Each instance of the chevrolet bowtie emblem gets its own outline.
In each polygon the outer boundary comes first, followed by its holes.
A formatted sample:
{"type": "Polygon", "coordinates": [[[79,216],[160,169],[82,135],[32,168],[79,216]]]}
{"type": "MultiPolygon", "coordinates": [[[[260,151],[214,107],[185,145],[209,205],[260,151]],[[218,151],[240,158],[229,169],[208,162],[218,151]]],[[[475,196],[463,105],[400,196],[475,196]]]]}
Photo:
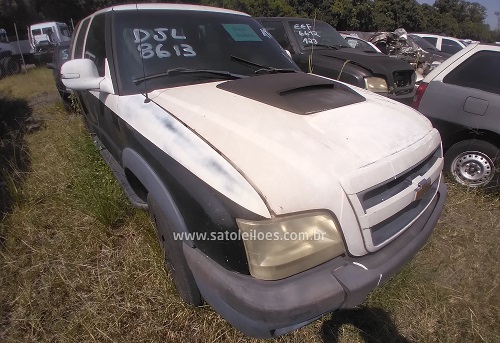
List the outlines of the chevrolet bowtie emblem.
{"type": "Polygon", "coordinates": [[[429,190],[431,187],[431,180],[429,179],[424,179],[419,182],[414,194],[414,201],[417,201],[422,199],[429,190]]]}

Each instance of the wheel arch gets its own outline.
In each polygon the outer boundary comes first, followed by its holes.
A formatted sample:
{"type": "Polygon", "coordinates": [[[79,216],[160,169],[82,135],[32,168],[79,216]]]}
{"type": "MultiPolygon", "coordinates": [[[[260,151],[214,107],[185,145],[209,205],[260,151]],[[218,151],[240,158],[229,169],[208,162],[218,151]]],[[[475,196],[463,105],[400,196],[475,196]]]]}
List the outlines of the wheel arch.
{"type": "Polygon", "coordinates": [[[447,150],[455,144],[462,141],[467,140],[475,139],[484,141],[494,145],[500,149],[500,134],[490,130],[482,129],[464,129],[455,133],[446,140],[446,144],[443,144],[444,149],[447,150]]]}
{"type": "MultiPolygon", "coordinates": [[[[125,148],[122,153],[122,163],[124,170],[128,170],[142,185],[146,190],[157,202],[160,209],[168,219],[172,229],[176,232],[189,232],[186,224],[172,196],[167,188],[160,178],[153,169],[137,152],[130,148],[125,148]]],[[[185,240],[186,244],[192,247],[194,247],[192,240],[185,240]]]]}

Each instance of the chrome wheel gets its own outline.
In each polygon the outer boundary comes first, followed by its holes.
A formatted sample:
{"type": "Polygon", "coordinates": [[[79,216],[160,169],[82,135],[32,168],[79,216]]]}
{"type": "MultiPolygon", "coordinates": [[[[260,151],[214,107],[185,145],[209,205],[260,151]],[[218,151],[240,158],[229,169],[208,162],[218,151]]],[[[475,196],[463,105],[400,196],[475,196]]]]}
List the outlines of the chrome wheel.
{"type": "Polygon", "coordinates": [[[485,185],[493,179],[495,172],[495,167],[493,162],[486,154],[476,151],[466,151],[456,156],[451,165],[451,171],[454,177],[459,183],[472,187],[480,187],[485,185]]]}

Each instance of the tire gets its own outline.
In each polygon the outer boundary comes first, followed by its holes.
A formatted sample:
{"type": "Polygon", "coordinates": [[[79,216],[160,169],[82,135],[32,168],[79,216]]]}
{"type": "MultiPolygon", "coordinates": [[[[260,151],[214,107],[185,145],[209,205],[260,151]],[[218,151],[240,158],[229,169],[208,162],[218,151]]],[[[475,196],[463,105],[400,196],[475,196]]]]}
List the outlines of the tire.
{"type": "Polygon", "coordinates": [[[171,276],[175,286],[181,298],[188,304],[194,306],[199,306],[203,305],[204,301],[198,288],[195,280],[189,268],[182,249],[183,242],[179,240],[174,240],[171,227],[166,217],[161,210],[156,201],[149,193],[147,199],[150,216],[153,223],[155,224],[158,240],[162,249],[165,261],[165,265],[171,276]]]}
{"type": "Polygon", "coordinates": [[[449,173],[457,182],[465,186],[476,188],[483,188],[488,190],[492,190],[496,188],[500,185],[500,149],[491,143],[479,140],[467,140],[456,143],[445,152],[445,162],[444,166],[445,172],[449,173]]]}
{"type": "Polygon", "coordinates": [[[7,75],[11,75],[18,74],[21,72],[21,65],[17,59],[12,57],[8,57],[4,59],[3,63],[4,71],[5,69],[7,75]]]}

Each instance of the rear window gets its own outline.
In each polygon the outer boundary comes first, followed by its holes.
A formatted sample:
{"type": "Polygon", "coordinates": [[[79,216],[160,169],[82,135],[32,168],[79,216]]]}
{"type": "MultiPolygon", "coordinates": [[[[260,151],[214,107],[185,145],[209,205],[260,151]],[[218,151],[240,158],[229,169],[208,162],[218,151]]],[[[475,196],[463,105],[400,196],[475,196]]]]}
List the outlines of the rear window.
{"type": "Polygon", "coordinates": [[[465,87],[473,88],[493,93],[500,94],[500,53],[491,51],[480,51],[471,57],[446,76],[443,80],[444,83],[452,84],[465,87]]]}

